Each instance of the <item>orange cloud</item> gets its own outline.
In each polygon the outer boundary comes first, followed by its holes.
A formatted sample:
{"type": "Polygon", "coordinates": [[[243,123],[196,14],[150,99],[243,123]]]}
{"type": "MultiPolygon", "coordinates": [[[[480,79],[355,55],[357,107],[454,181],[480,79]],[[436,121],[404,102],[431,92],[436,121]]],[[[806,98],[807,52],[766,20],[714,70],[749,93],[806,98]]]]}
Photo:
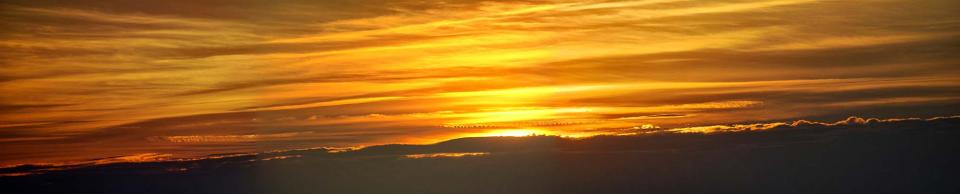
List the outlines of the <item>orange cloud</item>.
{"type": "Polygon", "coordinates": [[[957,114],[958,85],[958,21],[957,2],[945,0],[859,2],[791,0],[735,1],[573,1],[557,0],[507,1],[390,1],[374,0],[309,2],[295,1],[257,2],[181,2],[88,1],[50,2],[12,0],[0,3],[3,26],[0,33],[0,125],[0,164],[65,160],[145,153],[168,153],[191,156],[215,153],[330,146],[347,147],[387,143],[420,143],[497,130],[537,130],[562,135],[629,134],[645,126],[674,128],[802,119],[834,119],[852,115],[875,117],[926,117],[957,114]],[[80,148],[70,153],[63,148],[80,148]]]}

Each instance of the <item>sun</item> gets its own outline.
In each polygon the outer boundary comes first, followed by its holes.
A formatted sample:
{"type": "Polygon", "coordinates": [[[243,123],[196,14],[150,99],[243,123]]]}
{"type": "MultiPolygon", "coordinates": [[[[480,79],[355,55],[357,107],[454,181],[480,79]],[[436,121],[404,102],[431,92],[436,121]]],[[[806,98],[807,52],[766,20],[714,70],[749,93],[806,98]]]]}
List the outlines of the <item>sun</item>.
{"type": "Polygon", "coordinates": [[[537,135],[553,135],[553,132],[548,131],[544,130],[534,129],[502,129],[498,130],[493,130],[482,133],[481,136],[496,137],[517,137],[537,135]]]}

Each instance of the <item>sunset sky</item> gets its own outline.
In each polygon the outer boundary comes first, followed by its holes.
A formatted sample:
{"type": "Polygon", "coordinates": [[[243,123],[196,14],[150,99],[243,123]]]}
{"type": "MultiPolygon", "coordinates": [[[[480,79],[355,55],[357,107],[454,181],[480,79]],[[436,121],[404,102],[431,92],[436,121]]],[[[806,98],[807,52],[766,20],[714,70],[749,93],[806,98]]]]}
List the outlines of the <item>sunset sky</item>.
{"type": "Polygon", "coordinates": [[[827,0],[723,0],[709,1],[653,0],[636,1],[490,0],[405,1],[393,0],[263,1],[180,1],[71,0],[67,1],[3,0],[0,9],[0,165],[55,162],[152,153],[159,156],[182,157],[321,147],[351,147],[393,143],[429,143],[466,136],[516,136],[539,134],[575,137],[636,134],[676,128],[805,120],[836,121],[852,116],[882,118],[923,118],[960,115],[960,0],[831,1],[827,0]]]}

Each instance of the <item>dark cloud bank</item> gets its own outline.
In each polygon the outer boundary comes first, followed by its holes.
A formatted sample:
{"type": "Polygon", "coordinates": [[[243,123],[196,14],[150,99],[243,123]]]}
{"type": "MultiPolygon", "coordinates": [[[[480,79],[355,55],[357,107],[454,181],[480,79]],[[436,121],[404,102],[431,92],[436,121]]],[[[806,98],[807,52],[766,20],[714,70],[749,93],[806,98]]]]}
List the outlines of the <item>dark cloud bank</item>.
{"type": "MultiPolygon", "coordinates": [[[[960,117],[943,117],[931,119],[897,119],[885,120],[853,118],[834,123],[798,122],[762,127],[729,126],[746,130],[705,134],[693,133],[659,133],[631,136],[603,136],[580,139],[569,139],[547,136],[462,138],[430,145],[388,145],[368,147],[360,150],[334,153],[323,149],[291,151],[195,160],[140,163],[124,163],[90,166],[32,175],[0,177],[0,184],[6,193],[959,193],[960,189],[954,176],[959,172],[957,150],[960,137],[960,117]],[[459,157],[408,158],[408,154],[459,153],[484,152],[490,154],[459,157]]],[[[20,166],[0,170],[4,173],[29,172],[45,168],[40,166],[20,166]]]]}

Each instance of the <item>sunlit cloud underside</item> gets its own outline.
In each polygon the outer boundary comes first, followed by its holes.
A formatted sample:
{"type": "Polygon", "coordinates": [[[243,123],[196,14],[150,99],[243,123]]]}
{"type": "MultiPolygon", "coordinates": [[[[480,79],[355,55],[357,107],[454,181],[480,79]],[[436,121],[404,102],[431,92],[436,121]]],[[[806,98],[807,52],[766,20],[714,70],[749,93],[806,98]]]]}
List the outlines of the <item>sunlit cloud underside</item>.
{"type": "Polygon", "coordinates": [[[929,117],[959,114],[960,74],[960,2],[951,0],[833,1],[799,0],[765,1],[692,1],[670,0],[626,1],[383,1],[361,0],[357,1],[202,2],[80,1],[61,2],[9,1],[0,2],[0,66],[0,164],[59,161],[154,153],[185,157],[228,152],[248,152],[328,146],[351,147],[390,143],[430,143],[463,136],[520,136],[537,134],[574,137],[635,134],[661,129],[791,120],[838,120],[851,115],[886,118],[929,117]]]}

